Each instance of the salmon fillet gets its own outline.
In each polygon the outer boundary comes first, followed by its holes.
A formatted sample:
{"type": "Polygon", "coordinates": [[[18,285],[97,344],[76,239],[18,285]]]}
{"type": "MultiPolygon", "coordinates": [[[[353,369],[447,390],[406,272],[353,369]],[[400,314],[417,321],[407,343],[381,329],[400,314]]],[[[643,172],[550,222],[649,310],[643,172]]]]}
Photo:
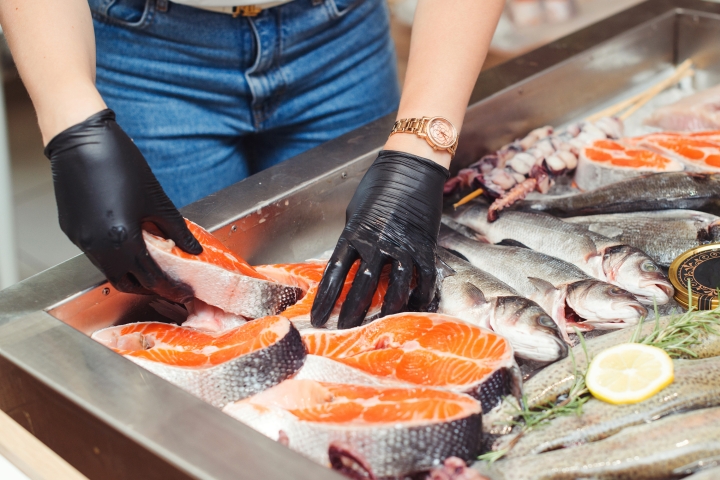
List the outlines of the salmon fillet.
{"type": "Polygon", "coordinates": [[[692,134],[681,134],[670,132],[657,133],[634,138],[629,140],[633,144],[645,147],[675,158],[687,166],[689,170],[708,172],[720,172],[720,132],[716,131],[700,132],[692,134]]]}
{"type": "Polygon", "coordinates": [[[225,412],[273,439],[283,441],[291,448],[321,464],[343,471],[346,467],[366,472],[364,478],[402,478],[406,475],[426,469],[452,455],[469,460],[474,458],[479,452],[480,406],[477,401],[466,395],[425,387],[409,388],[366,386],[292,379],[252,397],[225,407],[225,412]]]}
{"type": "Polygon", "coordinates": [[[278,383],[294,374],[302,365],[305,358],[305,351],[298,332],[286,318],[278,316],[272,316],[254,320],[227,332],[213,335],[190,328],[157,322],[137,323],[107,328],[93,333],[92,338],[143,367],[218,407],[259,392],[278,383]]]}
{"type": "MultiPolygon", "coordinates": [[[[301,333],[308,354],[323,357],[374,376],[407,384],[438,387],[469,394],[481,400],[484,411],[488,411],[498,404],[504,395],[519,392],[519,381],[512,348],[507,340],[493,332],[470,324],[450,316],[424,313],[404,313],[384,317],[364,326],[340,331],[306,330],[301,333]]],[[[305,378],[311,378],[313,372],[303,370],[299,373],[305,378]]]]}
{"type": "MultiPolygon", "coordinates": [[[[279,283],[295,286],[302,289],[305,294],[302,299],[282,312],[282,315],[291,320],[296,327],[301,330],[312,328],[310,321],[311,308],[317,293],[317,288],[324,272],[327,262],[323,261],[310,261],[305,263],[265,265],[255,267],[259,273],[279,283]]],[[[372,320],[380,313],[383,301],[388,285],[390,267],[385,267],[382,272],[380,280],[365,318],[365,322],[372,320]]],[[[351,267],[330,318],[323,328],[336,329],[340,310],[345,299],[351,287],[360,262],[356,261],[351,267]]]]}
{"type": "Polygon", "coordinates": [[[619,141],[609,140],[597,140],[580,149],[581,151],[575,176],[575,182],[581,190],[590,190],[643,174],[674,171],[681,171],[685,168],[679,161],[662,154],[634,145],[629,145],[619,141]]]}
{"type": "Polygon", "coordinates": [[[297,301],[303,293],[299,287],[279,284],[259,273],[245,261],[236,255],[211,234],[187,219],[186,224],[204,248],[200,255],[191,255],[178,248],[172,240],[165,239],[143,230],[143,236],[150,254],[164,272],[172,278],[191,287],[195,297],[210,305],[229,313],[251,319],[277,314],[297,301]]]}

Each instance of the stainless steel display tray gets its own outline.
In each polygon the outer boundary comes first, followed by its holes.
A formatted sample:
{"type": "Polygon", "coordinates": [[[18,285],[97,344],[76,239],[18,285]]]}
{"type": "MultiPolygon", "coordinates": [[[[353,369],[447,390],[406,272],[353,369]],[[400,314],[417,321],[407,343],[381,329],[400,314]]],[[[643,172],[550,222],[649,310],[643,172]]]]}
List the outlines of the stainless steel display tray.
{"type": "MultiPolygon", "coordinates": [[[[158,318],[145,297],[122,294],[112,290],[84,256],[79,256],[0,292],[0,407],[87,476],[101,479],[238,478],[328,479],[341,477],[270,440],[88,338],[86,333],[114,323],[158,318]]],[[[483,153],[544,124],[557,125],[582,117],[650,82],[660,72],[690,57],[696,62],[698,87],[720,82],[720,5],[696,0],[651,0],[480,75],[469,109],[454,169],[470,164],[483,153]]],[[[215,232],[223,242],[253,263],[299,261],[332,247],[344,223],[344,209],[360,179],[384,141],[394,118],[390,115],[184,208],[182,214],[215,232]]]]}

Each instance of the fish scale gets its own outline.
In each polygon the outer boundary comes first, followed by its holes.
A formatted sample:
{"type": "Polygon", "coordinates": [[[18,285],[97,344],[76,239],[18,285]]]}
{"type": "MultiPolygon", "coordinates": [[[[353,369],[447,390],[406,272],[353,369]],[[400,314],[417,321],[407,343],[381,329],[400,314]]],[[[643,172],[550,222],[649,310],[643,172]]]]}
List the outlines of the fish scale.
{"type": "Polygon", "coordinates": [[[442,270],[439,276],[440,282],[438,313],[451,315],[481,327],[490,329],[507,338],[514,350],[517,356],[541,362],[551,362],[567,355],[567,347],[562,339],[554,322],[537,303],[521,296],[517,291],[495,277],[475,267],[443,249],[439,249],[438,257],[451,271],[442,270]]]}
{"type": "Polygon", "coordinates": [[[676,209],[688,209],[705,211],[720,215],[720,174],[713,174],[682,172],[673,172],[639,176],[590,191],[577,194],[554,196],[544,195],[536,199],[519,202],[514,205],[514,209],[535,212],[544,212],[563,217],[583,215],[676,209]]]}
{"type": "Polygon", "coordinates": [[[665,478],[677,478],[690,474],[704,462],[716,460],[720,453],[720,408],[715,407],[672,416],[647,424],[630,427],[611,437],[589,444],[533,455],[498,461],[490,466],[478,462],[472,467],[493,480],[574,480],[580,478],[626,480],[637,480],[665,478]]]}
{"type": "MultiPolygon", "coordinates": [[[[640,403],[627,405],[613,405],[593,398],[583,405],[582,415],[558,417],[542,428],[525,432],[507,454],[508,458],[543,452],[597,441],[615,434],[627,427],[647,423],[676,412],[712,407],[720,405],[720,358],[712,357],[707,359],[693,360],[674,360],[674,381],[659,393],[640,403]]],[[[516,438],[514,433],[499,440],[493,448],[500,451],[516,438]]]]}
{"type": "MultiPolygon", "coordinates": [[[[637,324],[640,318],[647,315],[647,311],[629,292],[592,278],[576,266],[559,259],[528,248],[493,245],[476,241],[460,234],[447,226],[442,225],[438,240],[439,244],[461,254],[474,265],[485,270],[514,288],[522,295],[536,302],[551,315],[562,332],[573,332],[572,328],[591,329],[615,329],[637,324]],[[583,323],[578,323],[568,318],[568,311],[572,311],[583,323]]],[[[566,333],[564,338],[569,341],[566,333]]]]}
{"type": "Polygon", "coordinates": [[[720,217],[699,211],[674,209],[658,211],[592,215],[566,218],[565,221],[583,226],[594,232],[635,247],[645,252],[659,265],[669,267],[673,260],[688,250],[702,244],[720,241],[720,217]]]}
{"type": "Polygon", "coordinates": [[[517,241],[536,251],[559,258],[574,265],[590,276],[616,285],[632,293],[643,303],[648,304],[656,303],[660,305],[667,303],[672,296],[673,288],[667,278],[646,254],[632,247],[590,231],[581,226],[565,222],[549,214],[513,211],[504,212],[495,222],[489,222],[487,216],[488,207],[478,202],[473,202],[460,209],[451,216],[453,220],[474,230],[483,236],[491,243],[498,243],[508,239],[517,241]]]}

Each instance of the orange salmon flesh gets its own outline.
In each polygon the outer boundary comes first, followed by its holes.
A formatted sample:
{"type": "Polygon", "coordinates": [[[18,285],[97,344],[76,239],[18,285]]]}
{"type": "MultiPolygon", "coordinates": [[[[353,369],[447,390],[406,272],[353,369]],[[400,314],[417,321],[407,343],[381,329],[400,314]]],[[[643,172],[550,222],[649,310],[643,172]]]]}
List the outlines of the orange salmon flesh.
{"type": "Polygon", "coordinates": [[[221,334],[213,335],[189,328],[168,324],[154,322],[131,324],[112,328],[97,332],[94,338],[122,355],[140,358],[168,365],[191,368],[202,368],[211,367],[270,346],[278,341],[286,335],[290,327],[288,320],[279,316],[269,316],[252,321],[234,329],[221,334]]]}
{"type": "Polygon", "coordinates": [[[389,378],[417,385],[451,387],[473,384],[481,381],[512,360],[513,352],[507,340],[491,331],[442,315],[405,313],[385,317],[364,326],[342,331],[305,331],[302,335],[308,354],[323,356],[380,377],[389,378]]]}

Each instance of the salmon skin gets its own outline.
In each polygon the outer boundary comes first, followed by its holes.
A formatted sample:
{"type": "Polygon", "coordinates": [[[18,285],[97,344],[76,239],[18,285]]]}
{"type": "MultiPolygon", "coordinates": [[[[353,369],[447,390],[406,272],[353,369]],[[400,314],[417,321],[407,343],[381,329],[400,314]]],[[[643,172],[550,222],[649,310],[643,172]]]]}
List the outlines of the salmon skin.
{"type": "Polygon", "coordinates": [[[364,326],[339,331],[307,330],[301,333],[308,354],[321,356],[377,377],[412,385],[437,387],[468,394],[480,400],[484,411],[488,411],[498,404],[504,396],[509,394],[520,395],[520,379],[512,347],[506,339],[491,331],[470,324],[450,316],[426,313],[402,313],[384,317],[364,326]]]}
{"type": "Polygon", "coordinates": [[[150,254],[163,271],[172,278],[191,287],[195,297],[226,312],[252,319],[277,314],[300,299],[303,290],[295,286],[283,285],[272,281],[258,272],[221,243],[218,239],[202,228],[186,219],[187,226],[203,247],[203,252],[199,255],[188,254],[175,245],[173,241],[143,231],[143,236],[150,254]]]}
{"type": "Polygon", "coordinates": [[[155,322],[129,324],[107,328],[93,333],[92,338],[139,365],[216,407],[250,396],[279,383],[294,374],[302,365],[306,355],[299,333],[286,318],[271,316],[256,320],[221,334],[214,335],[175,325],[155,322]]]}
{"type": "Polygon", "coordinates": [[[476,458],[480,449],[481,412],[479,403],[467,395],[426,387],[377,387],[291,379],[255,396],[225,407],[223,411],[273,439],[283,442],[292,449],[319,463],[356,478],[377,479],[383,478],[396,479],[427,470],[451,456],[459,457],[467,461],[476,458]]]}
{"type": "MultiPolygon", "coordinates": [[[[282,315],[291,320],[296,327],[301,330],[315,327],[311,326],[310,312],[317,293],[317,289],[327,264],[327,260],[319,260],[293,264],[264,265],[256,267],[257,272],[279,283],[298,287],[305,293],[302,299],[282,312],[282,315]]],[[[387,290],[389,278],[389,266],[383,269],[378,285],[363,323],[366,323],[376,318],[380,313],[384,296],[387,290]]],[[[360,262],[358,260],[351,268],[346,277],[345,282],[328,322],[321,328],[336,329],[341,307],[351,287],[360,262]]]]}
{"type": "Polygon", "coordinates": [[[577,185],[582,191],[590,190],[644,174],[651,173],[680,171],[684,170],[683,164],[667,156],[638,146],[626,145],[619,141],[605,139],[592,142],[581,149],[576,172],[574,178],[577,185]]]}

